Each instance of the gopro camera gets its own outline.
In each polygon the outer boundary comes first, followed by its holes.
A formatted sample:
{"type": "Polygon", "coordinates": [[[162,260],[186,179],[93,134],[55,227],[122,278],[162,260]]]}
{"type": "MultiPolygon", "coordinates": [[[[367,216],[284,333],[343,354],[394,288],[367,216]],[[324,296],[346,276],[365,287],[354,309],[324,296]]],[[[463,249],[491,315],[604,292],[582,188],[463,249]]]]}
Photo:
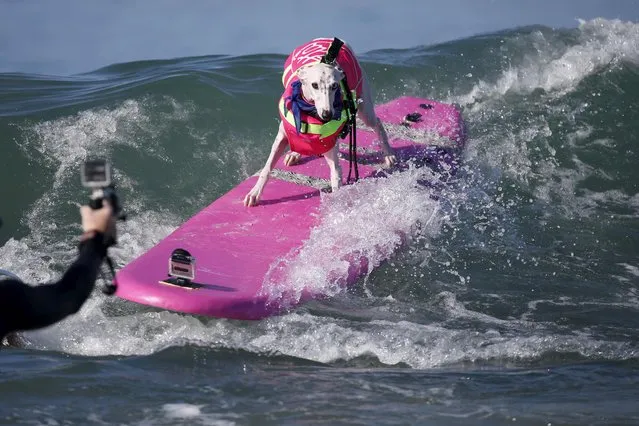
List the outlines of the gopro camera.
{"type": "Polygon", "coordinates": [[[169,260],[169,268],[168,275],[178,279],[178,281],[182,280],[188,282],[192,281],[195,277],[195,258],[186,250],[178,248],[173,251],[169,260]]]}
{"type": "Polygon", "coordinates": [[[112,175],[110,163],[102,159],[95,160],[89,160],[83,163],[81,170],[81,177],[82,185],[88,188],[95,189],[102,189],[111,186],[111,181],[112,175]]]}
{"type": "Polygon", "coordinates": [[[94,209],[100,209],[102,206],[102,200],[107,199],[111,204],[115,218],[118,220],[126,220],[126,215],[124,214],[112,181],[112,171],[110,163],[103,159],[86,160],[82,165],[81,170],[81,181],[83,186],[91,189],[92,193],[90,198],[89,206],[94,209]]]}

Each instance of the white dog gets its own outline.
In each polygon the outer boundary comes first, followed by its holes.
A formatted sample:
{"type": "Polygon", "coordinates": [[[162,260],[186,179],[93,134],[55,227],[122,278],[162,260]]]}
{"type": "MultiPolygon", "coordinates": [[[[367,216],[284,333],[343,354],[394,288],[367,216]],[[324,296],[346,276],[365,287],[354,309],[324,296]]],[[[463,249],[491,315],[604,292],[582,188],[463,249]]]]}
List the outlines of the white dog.
{"type": "Polygon", "coordinates": [[[396,163],[396,158],[393,150],[390,146],[385,128],[375,113],[371,92],[366,76],[352,50],[339,39],[320,38],[295,48],[286,61],[283,79],[285,90],[280,100],[279,109],[281,120],[278,133],[273,143],[271,151],[255,185],[245,197],[243,202],[247,206],[257,205],[273,168],[288,146],[290,151],[285,158],[285,165],[292,165],[298,162],[301,154],[308,155],[323,155],[330,169],[331,190],[336,191],[342,184],[342,175],[338,155],[338,146],[337,139],[351,119],[349,106],[357,108],[357,116],[368,126],[375,130],[385,157],[385,166],[389,167],[396,163]]]}

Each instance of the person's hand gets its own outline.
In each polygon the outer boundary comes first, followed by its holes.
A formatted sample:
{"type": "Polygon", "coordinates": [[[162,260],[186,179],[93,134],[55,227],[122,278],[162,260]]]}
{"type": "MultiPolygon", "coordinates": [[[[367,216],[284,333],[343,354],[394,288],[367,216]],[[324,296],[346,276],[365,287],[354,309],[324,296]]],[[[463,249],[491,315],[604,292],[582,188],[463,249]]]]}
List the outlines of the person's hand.
{"type": "Polygon", "coordinates": [[[80,208],[80,212],[82,220],[82,227],[84,232],[88,233],[92,231],[99,232],[107,235],[114,231],[115,227],[115,221],[113,214],[112,206],[107,199],[103,199],[102,204],[103,204],[102,208],[95,210],[85,205],[80,208]]]}

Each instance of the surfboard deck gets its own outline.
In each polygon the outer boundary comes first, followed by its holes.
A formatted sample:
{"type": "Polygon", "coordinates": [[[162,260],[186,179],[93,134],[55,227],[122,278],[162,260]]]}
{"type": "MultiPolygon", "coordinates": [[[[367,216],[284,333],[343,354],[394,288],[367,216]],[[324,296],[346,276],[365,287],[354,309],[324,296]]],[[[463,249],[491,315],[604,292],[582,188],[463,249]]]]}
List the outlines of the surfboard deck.
{"type": "MultiPolygon", "coordinates": [[[[223,318],[254,320],[277,314],[293,307],[289,302],[274,300],[263,287],[265,277],[274,263],[302,245],[318,222],[317,214],[320,203],[320,189],[330,188],[328,167],[322,157],[303,157],[300,163],[290,167],[283,164],[283,158],[278,162],[257,206],[245,207],[242,200],[256,182],[258,176],[251,176],[203,209],[152,248],[122,268],[116,275],[117,289],[115,295],[130,301],[172,311],[223,318]],[[189,282],[180,282],[168,275],[170,254],[177,248],[187,250],[195,259],[195,278],[189,282]]],[[[400,169],[409,159],[449,167],[456,160],[451,152],[462,149],[466,135],[461,115],[456,107],[422,98],[403,97],[376,107],[377,114],[386,126],[390,141],[398,156],[400,169]]],[[[360,179],[380,175],[382,157],[375,143],[376,137],[372,130],[357,127],[358,165],[360,179]]],[[[354,259],[345,282],[354,283],[366,270],[366,261],[354,259]]],[[[340,151],[344,180],[348,173],[348,144],[340,139],[340,151]]],[[[297,299],[297,303],[323,295],[307,293],[297,299]]]]}

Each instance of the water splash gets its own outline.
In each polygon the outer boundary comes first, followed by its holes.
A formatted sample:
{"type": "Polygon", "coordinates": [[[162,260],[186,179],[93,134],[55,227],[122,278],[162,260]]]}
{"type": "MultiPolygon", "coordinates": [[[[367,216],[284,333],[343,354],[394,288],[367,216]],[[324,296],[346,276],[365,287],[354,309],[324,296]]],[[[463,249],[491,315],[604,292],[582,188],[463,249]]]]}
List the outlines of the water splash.
{"type": "Polygon", "coordinates": [[[323,196],[318,216],[318,225],[311,230],[310,236],[303,246],[273,264],[265,279],[263,290],[272,299],[290,298],[289,303],[295,303],[306,294],[332,296],[340,292],[362,272],[367,275],[384,261],[389,259],[398,248],[419,231],[423,235],[436,235],[447,215],[441,211],[440,203],[432,198],[430,190],[420,184],[427,174],[430,179],[438,179],[432,172],[411,167],[407,172],[393,174],[385,178],[363,180],[354,185],[345,186],[335,193],[323,196]]]}

